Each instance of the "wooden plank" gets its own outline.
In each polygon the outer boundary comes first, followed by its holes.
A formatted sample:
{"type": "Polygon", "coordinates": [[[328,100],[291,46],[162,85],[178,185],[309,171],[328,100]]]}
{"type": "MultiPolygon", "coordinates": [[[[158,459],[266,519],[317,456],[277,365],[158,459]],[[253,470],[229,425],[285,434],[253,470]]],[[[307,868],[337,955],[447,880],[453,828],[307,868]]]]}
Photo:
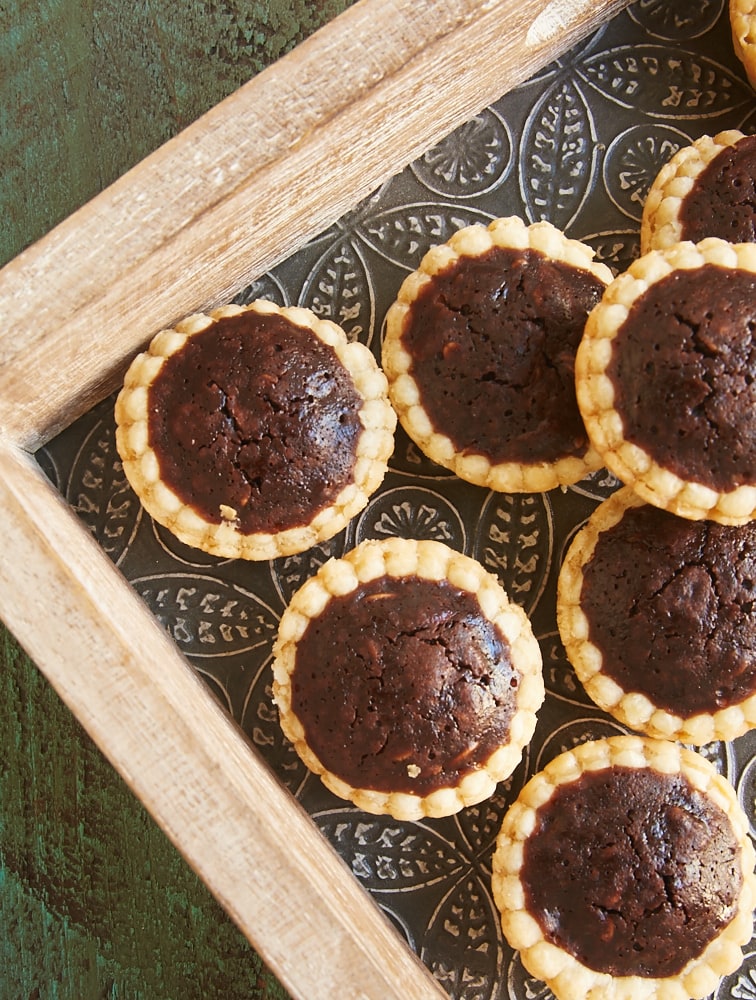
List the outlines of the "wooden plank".
{"type": "Polygon", "coordinates": [[[30,450],[38,447],[115,386],[126,362],[155,330],[190,312],[217,304],[312,237],[434,142],[551,59],[621,7],[626,0],[391,0],[362,0],[166,144],[0,271],[0,316],[13,323],[13,335],[0,339],[0,427],[30,450]]]}
{"type": "Polygon", "coordinates": [[[123,580],[62,500],[52,499],[41,472],[31,460],[0,445],[0,505],[5,541],[0,569],[0,615],[25,644],[35,662],[50,665],[47,674],[58,693],[170,837],[291,992],[308,1000],[345,996],[379,1000],[395,995],[398,983],[406,1000],[428,1000],[446,995],[407,948],[310,819],[243,738],[131,588],[123,580]],[[45,629],[40,627],[39,595],[53,612],[45,629]]]}
{"type": "Polygon", "coordinates": [[[625,5],[621,0],[363,0],[143,162],[0,272],[0,525],[5,539],[0,574],[0,616],[6,621],[70,708],[289,989],[301,998],[429,998],[443,995],[297,805],[247,745],[149,614],[25,453],[47,440],[116,385],[125,363],[156,329],[187,313],[216,303],[299,247],[415,156],[625,5]]]}

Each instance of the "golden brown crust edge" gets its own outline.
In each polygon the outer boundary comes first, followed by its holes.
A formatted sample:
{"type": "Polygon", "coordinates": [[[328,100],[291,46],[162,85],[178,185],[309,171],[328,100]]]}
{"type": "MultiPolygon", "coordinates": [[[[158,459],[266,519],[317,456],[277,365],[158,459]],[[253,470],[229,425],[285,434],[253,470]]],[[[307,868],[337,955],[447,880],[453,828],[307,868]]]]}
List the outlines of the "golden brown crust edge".
{"type": "Polygon", "coordinates": [[[734,51],[742,63],[752,87],[756,87],[756,0],[729,0],[729,13],[734,51]]]}
{"type": "Polygon", "coordinates": [[[437,541],[393,538],[364,541],[341,558],[331,559],[295,593],[281,619],[273,657],[274,700],[278,708],[282,729],[304,763],[333,793],[369,813],[386,814],[400,820],[447,816],[492,796],[497,783],[511,776],[534,732],[537,714],[544,697],[541,652],[525,613],[519,606],[509,601],[499,582],[475,560],[437,541]],[[517,706],[511,722],[509,742],[499,747],[479,768],[467,774],[456,786],[442,788],[424,796],[401,792],[384,792],[351,786],[321,762],[310,749],[302,725],[292,709],[291,679],[295,669],[297,644],[312,618],[319,616],[332,596],[349,594],[360,585],[384,576],[399,577],[414,576],[432,580],[448,580],[453,586],[475,595],[485,616],[497,625],[510,643],[513,663],[522,676],[517,693],[517,706]]]}
{"type": "Polygon", "coordinates": [[[649,739],[641,736],[618,736],[586,743],[559,755],[529,781],[507,813],[498,836],[492,866],[492,891],[502,919],[502,929],[511,947],[520,953],[524,967],[535,977],[545,982],[559,1000],[699,1000],[714,990],[721,978],[736,970],[743,961],[742,948],[751,939],[756,891],[753,848],[748,833],[748,824],[732,787],[701,754],[670,741],[649,739]],[[743,882],[734,917],[713,941],[675,977],[652,979],[637,976],[615,977],[589,969],[565,951],[546,940],[537,921],[528,913],[520,874],[524,844],[536,825],[536,810],[550,798],[557,786],[577,779],[583,772],[611,766],[647,767],[665,774],[681,773],[697,790],[705,794],[726,813],[739,844],[743,882]]]}
{"type": "Polygon", "coordinates": [[[297,307],[280,307],[264,299],[243,306],[227,305],[206,314],[196,314],[155,335],[147,350],[132,360],[115,405],[117,447],[127,478],[146,511],[184,543],[221,557],[264,561],[301,552],[337,534],[365,505],[384,477],[393,447],[396,416],[388,400],[387,381],[368,348],[359,343],[349,343],[343,330],[335,324],[318,318],[309,310],[297,307]],[[309,524],[277,532],[244,534],[237,528],[232,508],[222,509],[223,519],[220,524],[208,522],[161,481],[158,459],[148,441],[148,390],[166,359],[182,348],[189,338],[210,326],[217,319],[245,312],[278,313],[296,325],[307,328],[323,342],[331,346],[339,360],[346,367],[363,402],[359,413],[363,428],[358,440],[353,480],[331,504],[316,513],[309,524]]]}
{"type": "Polygon", "coordinates": [[[735,128],[711,136],[705,135],[678,150],[661,169],[652,183],[645,201],[641,220],[640,249],[642,255],[653,249],[662,249],[682,241],[682,227],[680,216],[683,201],[694,188],[697,178],[714,159],[726,148],[736,144],[745,134],[735,128]]]}

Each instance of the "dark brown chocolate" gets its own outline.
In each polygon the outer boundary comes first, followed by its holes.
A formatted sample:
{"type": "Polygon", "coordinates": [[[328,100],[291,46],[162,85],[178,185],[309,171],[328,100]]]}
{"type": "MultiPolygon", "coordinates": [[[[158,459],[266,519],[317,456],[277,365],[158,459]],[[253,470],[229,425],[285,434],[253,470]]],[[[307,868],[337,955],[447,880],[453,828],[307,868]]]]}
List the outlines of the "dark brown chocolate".
{"type": "Polygon", "coordinates": [[[435,428],[448,436],[459,453],[483,453],[493,463],[511,462],[532,463],[585,454],[588,439],[577,406],[574,382],[574,359],[588,313],[601,297],[604,285],[589,272],[551,259],[537,251],[494,247],[480,257],[459,259],[429,281],[413,304],[402,342],[412,359],[411,373],[420,388],[421,401],[435,428]]]}
{"type": "Polygon", "coordinates": [[[295,669],[292,675],[292,708],[302,723],[309,746],[327,768],[357,788],[424,794],[456,784],[461,777],[480,766],[501,743],[507,743],[520,675],[511,663],[509,643],[497,627],[485,618],[475,597],[442,581],[384,577],[358,587],[356,593],[332,598],[319,616],[311,620],[297,646],[295,669]]]}
{"type": "Polygon", "coordinates": [[[756,523],[734,528],[706,521],[688,521],[651,506],[628,509],[619,523],[600,534],[592,557],[584,567],[580,604],[589,624],[588,638],[602,652],[602,670],[626,691],[645,694],[655,705],[686,718],[701,712],[710,713],[742,701],[756,690],[756,523]]]}
{"type": "Polygon", "coordinates": [[[308,330],[280,316],[247,312],[217,320],[211,327],[189,338],[184,348],[167,359],[149,390],[149,441],[157,456],[162,479],[184,501],[212,523],[221,522],[221,504],[236,510],[240,529],[245,532],[273,532],[306,524],[353,480],[356,443],[362,428],[359,417],[361,402],[350,375],[332,350],[308,330]]]}
{"type": "Polygon", "coordinates": [[[625,438],[645,450],[659,465],[683,478],[723,492],[756,480],[756,274],[707,263],[697,268],[677,270],[656,282],[634,302],[613,343],[613,355],[606,370],[615,390],[614,407],[623,421],[625,438]]]}
{"type": "Polygon", "coordinates": [[[682,239],[697,242],[708,236],[714,236],[733,242],[756,242],[756,136],[746,136],[732,145],[724,147],[697,177],[693,188],[681,203],[679,216],[682,239]]]}
{"type": "Polygon", "coordinates": [[[527,906],[546,938],[593,970],[615,976],[669,977],[677,974],[712,941],[734,915],[742,881],[738,843],[726,814],[680,775],[663,775],[651,770],[614,767],[586,773],[573,782],[558,787],[550,800],[538,809],[535,831],[525,840],[521,873],[527,906]]]}

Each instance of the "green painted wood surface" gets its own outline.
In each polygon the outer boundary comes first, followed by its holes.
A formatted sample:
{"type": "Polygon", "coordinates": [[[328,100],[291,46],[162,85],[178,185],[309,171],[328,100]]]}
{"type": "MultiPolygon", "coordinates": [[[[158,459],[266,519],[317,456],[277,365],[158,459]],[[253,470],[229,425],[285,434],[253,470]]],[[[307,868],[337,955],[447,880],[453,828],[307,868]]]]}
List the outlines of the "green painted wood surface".
{"type": "MultiPolygon", "coordinates": [[[[221,1000],[280,1000],[286,994],[219,906],[111,768],[6,629],[0,623],[0,1000],[221,1000]]],[[[349,5],[352,0],[305,0],[256,2],[237,0],[10,0],[0,0],[0,266],[178,131],[349,5]]]]}

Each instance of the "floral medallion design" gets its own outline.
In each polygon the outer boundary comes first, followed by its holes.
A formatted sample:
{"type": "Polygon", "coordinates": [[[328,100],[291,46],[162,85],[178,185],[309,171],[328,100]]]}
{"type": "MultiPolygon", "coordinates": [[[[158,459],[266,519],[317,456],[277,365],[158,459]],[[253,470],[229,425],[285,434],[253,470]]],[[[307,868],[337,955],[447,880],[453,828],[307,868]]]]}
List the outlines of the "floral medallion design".
{"type": "Polygon", "coordinates": [[[466,551],[466,532],[463,517],[457,508],[441,494],[423,487],[400,487],[382,493],[371,502],[357,521],[355,540],[358,543],[368,538],[402,537],[415,539],[440,541],[460,551],[466,551]]]}
{"type": "Polygon", "coordinates": [[[695,4],[682,5],[669,3],[664,0],[641,0],[630,9],[629,14],[637,23],[645,28],[649,36],[672,42],[696,38],[713,28],[717,21],[722,15],[725,4],[723,0],[701,0],[695,4]]]}
{"type": "Polygon", "coordinates": [[[662,166],[681,148],[690,144],[690,137],[680,130],[666,126],[638,125],[630,128],[615,138],[607,150],[603,167],[603,180],[609,196],[620,211],[636,222],[640,222],[644,205],[649,188],[662,166]]]}
{"type": "MultiPolygon", "coordinates": [[[[503,815],[529,776],[563,750],[589,739],[626,731],[588,700],[566,658],[555,622],[555,583],[566,546],[595,506],[618,488],[618,480],[603,469],[572,486],[545,494],[497,495],[462,482],[425,458],[399,427],[388,475],[367,506],[339,536],[303,554],[256,565],[216,559],[182,545],[144,514],[126,481],[116,451],[112,396],[76,422],[37,455],[41,467],[149,607],[212,693],[364,886],[453,1000],[554,1000],[546,986],[529,976],[504,940],[490,890],[490,856],[503,815]],[[304,767],[282,734],[272,696],[271,656],[279,618],[294,592],[330,558],[339,556],[364,538],[393,536],[440,540],[480,560],[530,616],[543,654],[546,695],[535,736],[515,773],[490,800],[444,820],[403,823],[363,813],[330,794],[304,767]]],[[[266,275],[238,280],[237,303],[265,297],[283,305],[303,305],[343,326],[348,336],[369,346],[379,360],[384,318],[403,280],[428,250],[464,226],[514,214],[532,222],[544,218],[592,246],[597,257],[618,274],[638,255],[642,202],[657,171],[676,150],[700,135],[734,127],[756,132],[756,100],[732,49],[725,0],[641,0],[460,127],[266,275]]],[[[735,786],[756,837],[756,740],[752,734],[730,744],[713,744],[701,750],[735,786]]],[[[756,1000],[756,953],[751,951],[739,972],[722,980],[715,1000],[756,1000]]]]}
{"type": "Polygon", "coordinates": [[[506,121],[492,109],[486,109],[456,130],[413,163],[410,168],[417,178],[431,191],[443,197],[451,195],[460,198],[469,198],[489,191],[503,180],[511,166],[513,145],[506,121]]]}

